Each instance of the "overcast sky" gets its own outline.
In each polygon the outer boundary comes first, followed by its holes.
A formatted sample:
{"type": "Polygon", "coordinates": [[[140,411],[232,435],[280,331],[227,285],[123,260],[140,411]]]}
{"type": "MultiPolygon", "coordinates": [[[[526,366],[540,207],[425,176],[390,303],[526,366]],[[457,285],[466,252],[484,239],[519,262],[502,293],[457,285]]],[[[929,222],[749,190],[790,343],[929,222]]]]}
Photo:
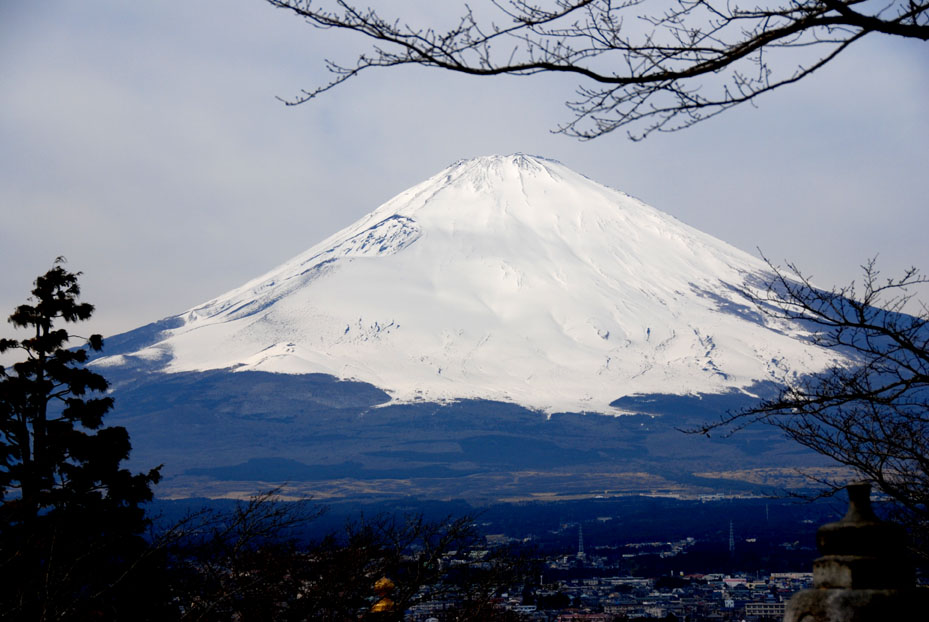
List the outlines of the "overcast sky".
{"type": "MultiPolygon", "coordinates": [[[[693,226],[753,253],[759,248],[774,261],[794,260],[822,286],[855,279],[861,262],[876,254],[889,274],[912,264],[929,269],[927,186],[929,157],[929,55],[925,42],[866,39],[812,78],[685,131],[631,143],[620,133],[584,143],[548,131],[570,117],[562,102],[573,94],[574,80],[563,77],[473,79],[415,67],[369,73],[309,104],[288,108],[275,99],[325,82],[324,57],[350,61],[365,43],[344,34],[317,30],[259,0],[83,0],[79,2],[1,2],[0,11],[0,311],[4,317],[25,298],[34,277],[49,268],[57,255],[66,255],[71,269],[83,271],[84,299],[98,306],[92,330],[110,335],[175,314],[237,286],[297,254],[458,159],[496,153],[527,152],[553,158],[602,183],[623,190],[693,226]]],[[[404,0],[385,3],[410,22],[429,18],[435,3],[404,0]]]]}

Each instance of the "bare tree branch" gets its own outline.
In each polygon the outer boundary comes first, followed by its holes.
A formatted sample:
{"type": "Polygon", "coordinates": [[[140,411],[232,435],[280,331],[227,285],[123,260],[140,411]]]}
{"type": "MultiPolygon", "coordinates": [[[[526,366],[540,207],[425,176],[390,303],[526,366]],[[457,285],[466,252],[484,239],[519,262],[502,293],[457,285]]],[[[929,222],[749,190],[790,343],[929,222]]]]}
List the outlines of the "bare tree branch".
{"type": "Polygon", "coordinates": [[[789,438],[856,471],[896,504],[899,519],[910,527],[921,553],[929,556],[929,369],[929,316],[924,305],[916,316],[906,312],[915,305],[914,290],[929,280],[913,267],[897,278],[882,278],[873,259],[864,265],[862,283],[821,291],[792,263],[782,270],[770,264],[774,275],[764,294],[754,297],[756,304],[770,317],[803,323],[810,327],[815,344],[844,353],[852,362],[834,365],[821,374],[804,377],[783,388],[776,397],[747,410],[730,414],[695,431],[732,433],[751,423],[764,422],[780,428],[789,438]]]}
{"type": "Polygon", "coordinates": [[[373,45],[350,64],[325,61],[333,80],[284,102],[292,106],[304,103],[371,68],[418,65],[478,76],[565,73],[581,78],[575,97],[565,103],[575,118],[557,127],[558,132],[588,140],[624,127],[632,139],[640,139],[655,131],[668,132],[688,127],[765,93],[800,80],[821,68],[858,40],[871,33],[929,41],[929,0],[894,0],[876,7],[861,0],[772,0],[769,5],[741,5],[710,0],[678,0],[663,10],[644,0],[551,0],[543,5],[521,0],[488,0],[501,21],[479,22],[468,4],[454,27],[443,31],[384,18],[372,8],[362,9],[343,0],[315,3],[311,0],[266,0],[272,5],[292,12],[316,27],[351,31],[367,37],[373,45]]]}

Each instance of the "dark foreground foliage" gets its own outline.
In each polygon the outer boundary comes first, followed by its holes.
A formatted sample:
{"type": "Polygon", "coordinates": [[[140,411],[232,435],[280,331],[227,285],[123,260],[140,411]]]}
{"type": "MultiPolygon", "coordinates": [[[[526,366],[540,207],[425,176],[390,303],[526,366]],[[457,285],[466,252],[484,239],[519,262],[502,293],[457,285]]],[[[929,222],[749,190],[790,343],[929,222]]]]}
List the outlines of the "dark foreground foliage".
{"type": "Polygon", "coordinates": [[[89,319],[94,307],[79,301],[78,273],[67,272],[60,257],[51,270],[36,279],[29,301],[15,309],[8,322],[26,332],[24,339],[0,339],[0,352],[20,351],[25,359],[7,368],[0,365],[0,581],[0,611],[12,618],[41,620],[109,618],[127,601],[141,603],[155,592],[131,579],[146,575],[151,558],[142,535],[148,525],[141,505],[152,499],[151,486],[159,480],[159,468],[137,475],[120,466],[130,453],[129,435],[123,427],[105,427],[102,420],[114,403],[105,393],[109,385],[103,377],[83,365],[89,352],[103,348],[100,334],[80,339],[61,326],[89,319]],[[84,342],[83,347],[70,347],[74,338],[84,342]]]}
{"type": "Polygon", "coordinates": [[[439,600],[455,603],[456,620],[494,619],[493,600],[500,585],[508,585],[536,569],[526,558],[503,548],[474,555],[480,543],[470,517],[452,518],[431,522],[416,514],[402,518],[384,515],[368,519],[360,517],[349,522],[343,530],[309,543],[294,538],[295,529],[318,516],[320,511],[304,504],[282,502],[273,490],[241,503],[231,512],[202,511],[164,531],[153,544],[168,551],[163,572],[171,593],[172,620],[403,620],[403,613],[416,603],[439,600]]]}

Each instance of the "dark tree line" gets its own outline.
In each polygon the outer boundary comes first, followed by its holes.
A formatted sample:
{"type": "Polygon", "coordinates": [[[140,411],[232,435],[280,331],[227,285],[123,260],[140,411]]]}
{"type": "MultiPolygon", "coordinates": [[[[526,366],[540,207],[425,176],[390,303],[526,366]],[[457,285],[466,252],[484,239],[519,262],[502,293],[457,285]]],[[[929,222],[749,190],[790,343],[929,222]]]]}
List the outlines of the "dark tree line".
{"type": "Polygon", "coordinates": [[[624,127],[635,140],[655,131],[672,131],[687,127],[771,91],[810,76],[864,36],[881,35],[929,41],[929,3],[925,0],[891,0],[878,4],[857,0],[770,0],[760,3],[719,2],[712,0],[682,0],[658,4],[644,0],[551,0],[543,3],[524,0],[487,0],[477,13],[465,3],[454,26],[444,29],[407,23],[404,18],[343,0],[267,0],[271,5],[293,12],[315,27],[352,31],[369,39],[371,46],[351,62],[325,61],[334,78],[328,83],[306,91],[285,103],[301,104],[371,68],[417,65],[477,76],[559,73],[575,76],[581,82],[566,104],[574,117],[557,131],[588,140],[624,127]]]}
{"type": "Polygon", "coordinates": [[[169,556],[166,577],[171,602],[177,603],[172,619],[199,621],[223,621],[232,619],[289,621],[316,620],[402,620],[405,611],[417,603],[438,600],[455,602],[455,613],[447,620],[497,620],[502,614],[493,605],[499,588],[525,576],[535,567],[526,557],[498,548],[476,563],[469,555],[480,542],[470,516],[428,522],[419,515],[362,517],[349,522],[342,531],[309,543],[298,539],[293,531],[319,514],[319,510],[278,500],[274,490],[244,502],[231,512],[204,511],[191,516],[162,533],[163,546],[169,556]]]}

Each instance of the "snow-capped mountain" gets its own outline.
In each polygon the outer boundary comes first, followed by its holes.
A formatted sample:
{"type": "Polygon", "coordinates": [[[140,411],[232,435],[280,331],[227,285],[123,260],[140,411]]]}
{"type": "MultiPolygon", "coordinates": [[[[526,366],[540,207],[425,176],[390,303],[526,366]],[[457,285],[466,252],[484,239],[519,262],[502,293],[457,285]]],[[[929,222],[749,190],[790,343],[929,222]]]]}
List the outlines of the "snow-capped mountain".
{"type": "Polygon", "coordinates": [[[259,278],[171,319],[116,340],[136,345],[97,361],[97,366],[146,365],[168,372],[232,368],[298,374],[318,372],[368,382],[388,392],[395,401],[437,401],[472,398],[506,401],[545,411],[617,413],[610,403],[626,395],[711,393],[749,387],[753,382],[820,370],[836,356],[804,341],[801,328],[771,321],[759,314],[740,290],[764,282],[766,265],[754,257],[693,228],[621,192],[602,186],[554,161],[520,154],[462,160],[385,203],[362,219],[259,278]]]}

